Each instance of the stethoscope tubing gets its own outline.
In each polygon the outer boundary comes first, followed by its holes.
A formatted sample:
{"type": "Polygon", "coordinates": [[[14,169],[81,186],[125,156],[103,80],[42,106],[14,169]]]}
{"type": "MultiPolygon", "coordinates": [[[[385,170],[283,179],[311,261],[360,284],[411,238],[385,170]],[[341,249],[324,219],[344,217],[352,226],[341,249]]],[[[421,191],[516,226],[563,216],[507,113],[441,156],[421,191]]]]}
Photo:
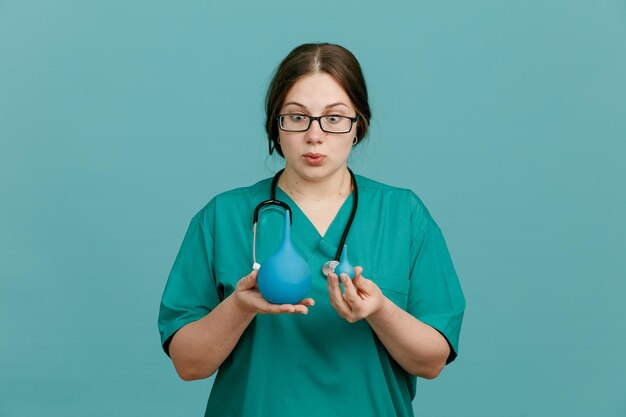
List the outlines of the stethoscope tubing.
{"type": "MultiPolygon", "coordinates": [[[[290,225],[292,222],[292,212],[288,204],[282,201],[276,199],[276,191],[278,180],[285,169],[281,169],[273,178],[270,192],[271,198],[262,202],[257,205],[254,211],[253,218],[253,243],[252,248],[254,265],[257,266],[256,257],[256,236],[260,210],[264,207],[270,205],[277,205],[285,209],[289,216],[290,225]]],[[[354,174],[350,168],[347,168],[351,177],[353,188],[353,201],[351,213],[347,223],[345,227],[335,256],[334,261],[339,262],[344,245],[350,230],[358,208],[358,186],[354,174]]]]}
{"type": "Polygon", "coordinates": [[[259,218],[259,214],[261,209],[266,206],[272,205],[276,205],[282,207],[288,213],[289,219],[290,224],[292,224],[292,219],[291,210],[288,204],[282,201],[272,198],[259,203],[256,207],[253,214],[253,246],[252,250],[253,254],[253,265],[258,265],[256,261],[256,241],[257,227],[259,218]]]}

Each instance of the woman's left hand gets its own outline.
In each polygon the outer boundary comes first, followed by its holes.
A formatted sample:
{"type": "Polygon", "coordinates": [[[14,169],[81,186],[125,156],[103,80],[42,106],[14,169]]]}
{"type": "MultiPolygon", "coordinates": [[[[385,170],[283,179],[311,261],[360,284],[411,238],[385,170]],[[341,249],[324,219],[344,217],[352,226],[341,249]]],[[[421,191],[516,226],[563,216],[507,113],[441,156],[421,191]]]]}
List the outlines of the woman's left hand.
{"type": "Polygon", "coordinates": [[[362,267],[358,266],[355,269],[355,276],[352,281],[345,273],[338,278],[336,274],[331,272],[327,278],[327,283],[330,300],[332,305],[342,318],[351,323],[358,321],[367,317],[379,310],[383,305],[385,297],[379,287],[372,281],[362,276],[362,267]],[[339,281],[344,285],[344,293],[342,293],[339,281]]]}

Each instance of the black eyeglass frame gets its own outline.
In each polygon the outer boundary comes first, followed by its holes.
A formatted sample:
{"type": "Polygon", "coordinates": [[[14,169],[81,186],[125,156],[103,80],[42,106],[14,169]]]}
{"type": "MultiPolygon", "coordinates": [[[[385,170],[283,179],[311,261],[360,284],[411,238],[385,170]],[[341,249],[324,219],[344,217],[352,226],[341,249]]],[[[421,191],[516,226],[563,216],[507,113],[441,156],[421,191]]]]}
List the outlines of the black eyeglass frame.
{"type": "Polygon", "coordinates": [[[301,114],[295,114],[292,113],[288,114],[281,114],[274,116],[277,121],[279,129],[288,132],[305,132],[309,130],[313,122],[317,120],[321,130],[326,133],[339,134],[344,134],[348,133],[352,130],[352,126],[360,119],[360,115],[358,113],[355,117],[351,117],[340,115],[332,115],[312,116],[301,114]],[[349,119],[351,122],[350,126],[348,130],[339,132],[333,131],[329,131],[324,129],[321,123],[321,119],[325,117],[334,117],[339,117],[349,119]],[[290,130],[284,128],[282,123],[281,118],[286,116],[303,116],[308,117],[309,123],[306,129],[300,130],[290,130]]]}

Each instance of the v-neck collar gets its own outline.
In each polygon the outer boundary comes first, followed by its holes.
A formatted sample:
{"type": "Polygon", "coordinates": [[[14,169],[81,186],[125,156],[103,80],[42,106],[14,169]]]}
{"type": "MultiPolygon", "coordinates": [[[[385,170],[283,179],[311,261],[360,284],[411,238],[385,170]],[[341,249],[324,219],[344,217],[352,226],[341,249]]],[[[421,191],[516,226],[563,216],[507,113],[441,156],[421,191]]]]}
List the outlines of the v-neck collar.
{"type": "Polygon", "coordinates": [[[284,201],[290,206],[292,213],[292,240],[294,244],[303,256],[307,262],[318,250],[322,250],[324,257],[333,258],[334,256],[348,221],[352,207],[353,201],[353,193],[350,193],[340,208],[323,236],[318,231],[310,220],[290,196],[277,186],[276,189],[276,195],[277,199],[284,201]]]}

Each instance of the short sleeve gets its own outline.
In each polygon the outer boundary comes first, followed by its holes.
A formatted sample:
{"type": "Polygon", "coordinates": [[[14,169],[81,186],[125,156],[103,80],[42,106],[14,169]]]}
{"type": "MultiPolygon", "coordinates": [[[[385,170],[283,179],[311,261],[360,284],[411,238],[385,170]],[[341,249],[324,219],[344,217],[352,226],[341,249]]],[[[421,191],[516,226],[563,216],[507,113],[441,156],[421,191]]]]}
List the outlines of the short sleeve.
{"type": "Polygon", "coordinates": [[[416,197],[412,220],[413,234],[411,246],[412,263],[411,268],[408,307],[408,311],[419,320],[431,326],[441,333],[447,340],[451,349],[446,364],[452,362],[458,354],[459,339],[465,308],[465,299],[444,238],[440,229],[430,215],[423,203],[416,197]]]}
{"type": "Polygon", "coordinates": [[[204,224],[207,217],[207,206],[191,220],[191,221],[169,276],[162,296],[159,313],[158,324],[162,346],[165,352],[169,357],[169,343],[173,335],[182,327],[205,316],[220,303],[220,297],[214,274],[214,240],[204,224]]]}

